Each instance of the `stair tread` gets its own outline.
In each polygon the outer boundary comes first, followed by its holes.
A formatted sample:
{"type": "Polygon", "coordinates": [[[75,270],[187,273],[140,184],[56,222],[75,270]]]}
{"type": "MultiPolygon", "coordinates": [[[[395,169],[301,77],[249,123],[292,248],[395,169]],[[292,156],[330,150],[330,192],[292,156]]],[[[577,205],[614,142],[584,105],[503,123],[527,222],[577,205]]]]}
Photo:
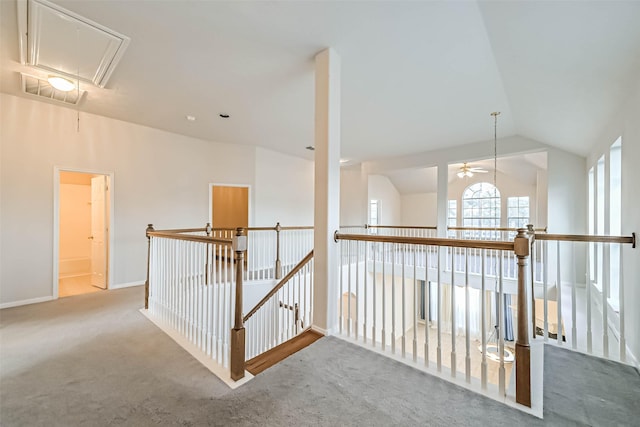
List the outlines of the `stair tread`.
{"type": "Polygon", "coordinates": [[[256,375],[260,373],[283,360],[289,356],[306,347],[324,336],[322,334],[311,329],[308,329],[295,337],[253,358],[246,362],[245,369],[252,374],[256,375]]]}

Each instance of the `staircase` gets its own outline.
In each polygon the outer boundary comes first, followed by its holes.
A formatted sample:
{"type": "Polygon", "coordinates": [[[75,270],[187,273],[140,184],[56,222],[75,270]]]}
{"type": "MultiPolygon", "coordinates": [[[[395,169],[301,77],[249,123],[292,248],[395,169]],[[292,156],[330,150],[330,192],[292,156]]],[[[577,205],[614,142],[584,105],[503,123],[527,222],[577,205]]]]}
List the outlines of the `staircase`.
{"type": "Polygon", "coordinates": [[[245,369],[252,374],[256,375],[287,358],[287,357],[312,344],[319,339],[323,337],[323,335],[311,329],[307,330],[287,341],[251,359],[246,362],[245,369]]]}

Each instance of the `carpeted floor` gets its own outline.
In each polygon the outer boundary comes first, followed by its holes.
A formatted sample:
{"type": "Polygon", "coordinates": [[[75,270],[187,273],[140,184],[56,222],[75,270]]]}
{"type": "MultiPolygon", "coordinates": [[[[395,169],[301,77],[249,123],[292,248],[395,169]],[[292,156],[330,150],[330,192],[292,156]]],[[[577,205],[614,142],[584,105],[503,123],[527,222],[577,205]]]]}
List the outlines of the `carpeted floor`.
{"type": "Polygon", "coordinates": [[[547,346],[545,350],[545,421],[538,419],[336,338],[324,338],[263,373],[233,392],[138,312],[143,300],[143,289],[139,287],[67,298],[51,302],[0,311],[0,426],[127,426],[172,425],[188,426],[271,425],[367,426],[414,425],[454,426],[459,425],[634,425],[640,417],[640,375],[632,368],[547,346]],[[616,398],[602,399],[614,392],[616,398]]]}

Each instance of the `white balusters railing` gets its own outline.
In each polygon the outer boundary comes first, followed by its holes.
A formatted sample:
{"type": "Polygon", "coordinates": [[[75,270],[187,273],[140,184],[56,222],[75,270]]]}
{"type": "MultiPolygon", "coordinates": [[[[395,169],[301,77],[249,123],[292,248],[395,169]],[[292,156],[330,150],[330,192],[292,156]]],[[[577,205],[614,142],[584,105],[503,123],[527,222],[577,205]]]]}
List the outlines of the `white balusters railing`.
{"type": "Polygon", "coordinates": [[[244,323],[246,332],[245,355],[247,360],[257,356],[292,338],[311,326],[313,319],[313,250],[299,262],[287,274],[259,303],[244,316],[244,323]]]}
{"type": "MultiPolygon", "coordinates": [[[[282,227],[279,223],[274,227],[251,227],[247,229],[248,235],[248,246],[245,261],[244,280],[268,280],[279,279],[298,263],[313,247],[313,227],[282,227]]],[[[235,229],[212,229],[212,234],[214,238],[231,239],[235,233],[235,229]]]]}
{"type": "MultiPolygon", "coordinates": [[[[518,229],[514,228],[466,227],[448,227],[449,232],[453,234],[458,239],[480,240],[503,241],[513,241],[518,229]]],[[[504,279],[516,280],[517,276],[517,267],[516,256],[513,252],[504,251],[501,255],[505,258],[502,260],[503,268],[502,275],[504,279]]],[[[469,249],[469,266],[468,270],[471,275],[478,275],[481,273],[481,251],[478,249],[469,249]]],[[[531,262],[531,268],[535,275],[535,280],[541,282],[541,262],[539,258],[532,253],[531,262]]],[[[461,253],[456,258],[455,270],[459,272],[466,271],[463,267],[464,259],[462,255],[462,249],[457,251],[461,253]]],[[[491,270],[494,264],[489,267],[488,274],[495,275],[495,271],[491,270]]],[[[534,229],[538,233],[545,233],[546,229],[534,229]]],[[[494,257],[498,255],[492,251],[489,255],[494,257]]],[[[447,271],[450,267],[447,263],[447,271]]]]}
{"type": "Polygon", "coordinates": [[[280,250],[278,258],[282,267],[282,273],[275,279],[279,279],[289,273],[313,248],[314,236],[312,227],[281,227],[279,239],[279,246],[280,250]]]}
{"type": "Polygon", "coordinates": [[[230,240],[220,239],[197,235],[194,231],[169,232],[155,231],[151,228],[146,231],[149,239],[148,292],[147,306],[150,315],[185,338],[193,345],[224,368],[229,366],[230,333],[234,311],[235,273],[235,262],[230,240]]]}
{"type": "Polygon", "coordinates": [[[635,248],[635,233],[631,236],[608,236],[541,234],[535,233],[534,255],[542,259],[540,274],[541,283],[535,287],[535,333],[547,342],[617,361],[626,362],[627,356],[624,315],[625,309],[623,271],[623,251],[635,248]],[[611,257],[610,253],[615,253],[616,257],[611,257]]]}
{"type": "MultiPolygon", "coordinates": [[[[460,372],[464,374],[465,381],[471,383],[473,378],[478,378],[483,388],[494,388],[497,395],[504,396],[513,365],[516,339],[528,339],[527,332],[521,338],[515,335],[517,323],[514,310],[518,287],[513,287],[507,293],[503,281],[503,260],[511,260],[501,252],[515,252],[514,242],[482,241],[337,233],[336,237],[340,243],[338,329],[341,334],[362,344],[366,344],[449,374],[453,378],[460,372]],[[477,250],[480,276],[474,281],[471,274],[472,251],[477,250]],[[447,265],[460,265],[460,268],[446,269],[447,265]],[[511,349],[505,348],[505,339],[509,339],[511,349]],[[493,276],[485,274],[489,269],[494,272],[493,276]]],[[[527,254],[521,257],[528,257],[529,239],[522,233],[527,254]]],[[[520,271],[523,289],[527,274],[520,271]]],[[[530,317],[525,317],[523,321],[528,328],[530,317]]]]}

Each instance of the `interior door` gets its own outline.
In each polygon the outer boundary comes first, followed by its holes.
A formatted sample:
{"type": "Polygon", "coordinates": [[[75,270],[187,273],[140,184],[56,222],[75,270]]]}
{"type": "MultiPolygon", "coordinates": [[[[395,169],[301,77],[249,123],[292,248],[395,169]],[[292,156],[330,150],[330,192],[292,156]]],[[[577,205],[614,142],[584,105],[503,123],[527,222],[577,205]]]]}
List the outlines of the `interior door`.
{"type": "Polygon", "coordinates": [[[218,186],[216,185],[212,187],[212,228],[227,228],[248,227],[248,187],[218,186]]]}
{"type": "MultiPolygon", "coordinates": [[[[234,229],[238,227],[247,228],[249,215],[249,187],[223,186],[214,185],[212,188],[212,195],[211,199],[212,203],[212,213],[211,224],[214,229],[234,229]]],[[[222,248],[218,247],[215,256],[221,256],[222,248]]],[[[230,231],[231,235],[224,235],[223,237],[230,238],[236,233],[230,231]]],[[[248,251],[245,256],[245,267],[248,262],[248,251]]]]}
{"type": "Polygon", "coordinates": [[[107,235],[106,206],[107,177],[103,175],[91,178],[91,235],[89,238],[91,241],[91,285],[104,289],[107,289],[107,250],[106,239],[107,235]]]}

